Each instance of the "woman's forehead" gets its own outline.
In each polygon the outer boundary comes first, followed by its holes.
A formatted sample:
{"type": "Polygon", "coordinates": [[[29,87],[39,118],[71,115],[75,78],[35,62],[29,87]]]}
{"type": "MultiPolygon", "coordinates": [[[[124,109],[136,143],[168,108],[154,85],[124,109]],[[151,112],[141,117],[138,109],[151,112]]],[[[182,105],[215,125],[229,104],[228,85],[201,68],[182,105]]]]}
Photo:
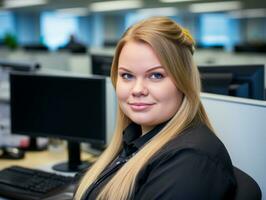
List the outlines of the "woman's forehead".
{"type": "Polygon", "coordinates": [[[130,67],[138,65],[138,66],[145,67],[153,67],[162,66],[157,56],[151,46],[147,44],[142,42],[138,42],[134,41],[135,42],[129,42],[125,44],[120,53],[120,55],[118,61],[118,67],[130,67]]]}

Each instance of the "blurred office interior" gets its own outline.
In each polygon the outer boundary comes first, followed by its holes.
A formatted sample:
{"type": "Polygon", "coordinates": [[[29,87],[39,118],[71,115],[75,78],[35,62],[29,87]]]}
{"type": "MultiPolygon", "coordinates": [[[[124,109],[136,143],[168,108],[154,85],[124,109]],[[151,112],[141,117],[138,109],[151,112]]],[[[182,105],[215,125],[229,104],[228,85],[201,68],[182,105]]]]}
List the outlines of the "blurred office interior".
{"type": "MultiPolygon", "coordinates": [[[[238,86],[240,93],[233,98],[226,95],[222,96],[202,93],[202,100],[218,135],[226,145],[235,165],[249,174],[257,181],[261,188],[264,200],[266,196],[266,183],[265,136],[266,128],[265,124],[266,90],[266,1],[262,0],[162,0],[120,0],[110,1],[88,0],[0,0],[0,139],[0,146],[19,146],[20,137],[16,140],[15,135],[10,134],[10,115],[9,111],[10,89],[8,77],[10,68],[23,69],[23,66],[28,66],[29,72],[36,67],[39,71],[73,75],[84,75],[97,74],[108,75],[116,43],[128,27],[139,20],[152,16],[168,16],[189,30],[197,42],[194,58],[199,67],[206,67],[205,71],[217,66],[226,67],[232,67],[230,80],[227,75],[219,78],[218,83],[227,90],[229,86],[237,87],[229,82],[236,78],[243,78],[239,68],[248,73],[259,68],[257,73],[247,75],[248,83],[242,82],[238,86]],[[246,91],[247,87],[251,91],[259,91],[259,95],[248,95],[246,91]],[[242,90],[248,98],[239,98],[242,90]]],[[[110,118],[114,120],[114,111],[110,118]]],[[[117,105],[114,99],[112,105],[117,105]]],[[[74,118],[77,122],[80,116],[74,118]]],[[[0,167],[11,165],[8,163],[0,167]]],[[[112,129],[107,130],[112,133],[112,129]]]]}
{"type": "Polygon", "coordinates": [[[266,64],[266,2],[261,0],[227,1],[193,0],[120,0],[113,1],[63,0],[0,0],[0,58],[19,61],[35,61],[40,63],[43,68],[55,69],[85,73],[91,73],[90,53],[112,54],[117,41],[128,26],[139,20],[153,15],[169,16],[189,30],[197,41],[197,50],[195,54],[195,60],[199,64],[266,64]],[[72,48],[68,48],[72,40],[77,45],[72,48]]]}

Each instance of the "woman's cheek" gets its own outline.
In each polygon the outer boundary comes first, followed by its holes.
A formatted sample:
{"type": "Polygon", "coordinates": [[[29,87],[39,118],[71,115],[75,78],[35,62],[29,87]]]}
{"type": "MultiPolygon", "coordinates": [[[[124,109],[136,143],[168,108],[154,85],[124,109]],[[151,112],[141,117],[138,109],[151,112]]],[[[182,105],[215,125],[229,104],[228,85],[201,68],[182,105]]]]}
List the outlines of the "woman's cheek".
{"type": "Polygon", "coordinates": [[[127,99],[130,95],[130,89],[127,87],[120,84],[117,88],[116,91],[117,96],[119,101],[123,101],[127,99]]]}

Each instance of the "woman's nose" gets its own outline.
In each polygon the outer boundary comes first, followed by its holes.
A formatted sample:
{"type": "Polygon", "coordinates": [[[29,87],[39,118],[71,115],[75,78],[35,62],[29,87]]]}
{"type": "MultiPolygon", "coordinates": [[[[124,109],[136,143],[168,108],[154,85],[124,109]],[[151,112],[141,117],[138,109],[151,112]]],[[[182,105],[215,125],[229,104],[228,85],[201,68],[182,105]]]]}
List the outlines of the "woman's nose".
{"type": "Polygon", "coordinates": [[[148,94],[148,89],[145,84],[143,80],[137,80],[134,85],[132,91],[132,95],[137,97],[140,96],[147,96],[148,94]]]}

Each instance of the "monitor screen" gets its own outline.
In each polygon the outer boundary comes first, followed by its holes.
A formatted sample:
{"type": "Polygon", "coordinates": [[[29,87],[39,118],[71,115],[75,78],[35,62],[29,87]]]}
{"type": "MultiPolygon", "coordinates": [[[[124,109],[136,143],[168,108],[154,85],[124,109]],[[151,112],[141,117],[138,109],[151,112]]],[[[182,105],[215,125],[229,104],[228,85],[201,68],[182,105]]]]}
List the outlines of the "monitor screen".
{"type": "Polygon", "coordinates": [[[264,75],[264,64],[255,64],[253,65],[223,65],[225,66],[217,65],[208,65],[204,66],[202,65],[198,66],[200,72],[203,92],[206,92],[227,95],[241,97],[253,99],[263,100],[265,99],[264,92],[265,94],[264,75]]]}
{"type": "Polygon", "coordinates": [[[99,55],[93,54],[92,53],[91,58],[92,74],[94,74],[106,76],[110,76],[111,66],[112,66],[113,56],[111,55],[99,55]]]}
{"type": "Polygon", "coordinates": [[[12,73],[10,76],[11,102],[11,129],[12,133],[33,136],[41,136],[67,139],[69,143],[89,142],[96,144],[106,144],[106,132],[105,93],[105,77],[82,77],[47,75],[19,73],[12,73]]]}
{"type": "Polygon", "coordinates": [[[11,74],[10,80],[11,86],[11,123],[12,133],[23,134],[34,136],[44,136],[55,137],[72,140],[105,143],[105,88],[105,78],[92,78],[76,77],[39,75],[21,74],[11,74]]]}

